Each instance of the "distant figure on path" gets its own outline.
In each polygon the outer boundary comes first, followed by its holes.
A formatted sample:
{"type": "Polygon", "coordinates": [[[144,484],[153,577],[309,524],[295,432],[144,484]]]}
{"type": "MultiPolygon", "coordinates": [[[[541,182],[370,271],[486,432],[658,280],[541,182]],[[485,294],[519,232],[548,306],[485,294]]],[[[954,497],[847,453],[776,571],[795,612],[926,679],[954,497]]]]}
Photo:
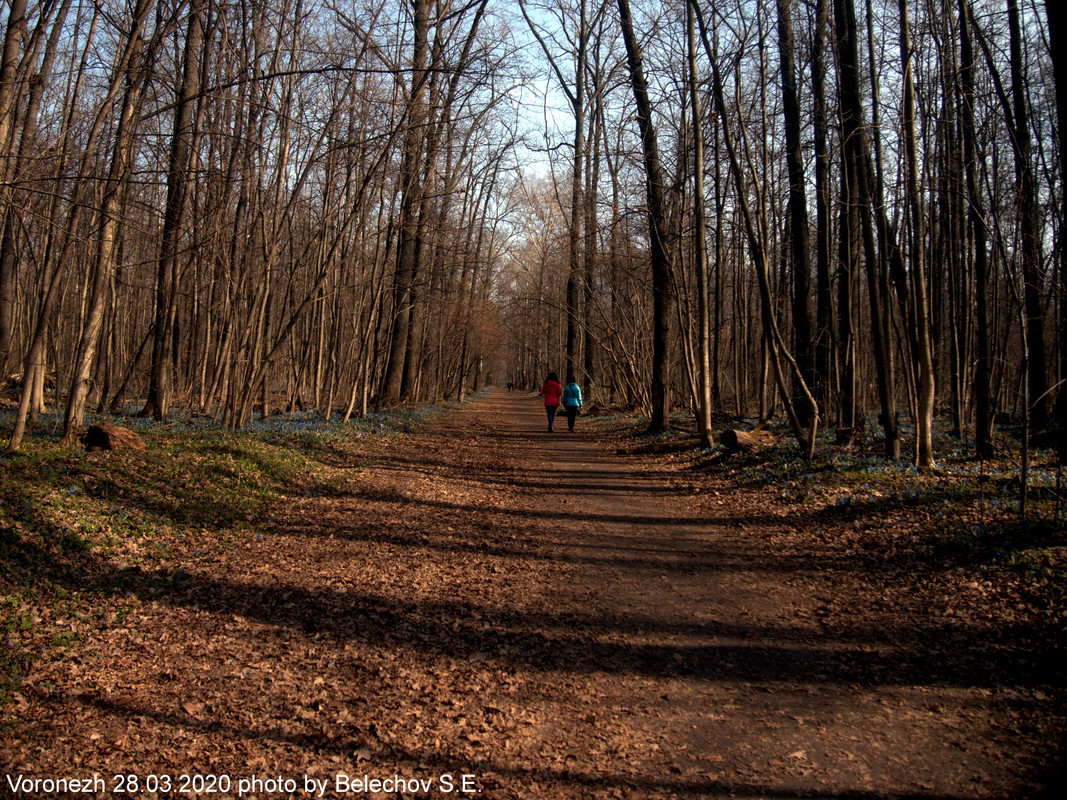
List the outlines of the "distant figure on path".
{"type": "Polygon", "coordinates": [[[555,372],[550,372],[541,390],[548,419],[548,431],[552,432],[556,413],[563,391],[562,387],[555,372]]]}
{"type": "Polygon", "coordinates": [[[573,375],[568,375],[567,384],[562,393],[562,402],[567,416],[569,432],[573,432],[578,411],[582,405],[582,397],[581,390],[577,383],[573,375]]]}

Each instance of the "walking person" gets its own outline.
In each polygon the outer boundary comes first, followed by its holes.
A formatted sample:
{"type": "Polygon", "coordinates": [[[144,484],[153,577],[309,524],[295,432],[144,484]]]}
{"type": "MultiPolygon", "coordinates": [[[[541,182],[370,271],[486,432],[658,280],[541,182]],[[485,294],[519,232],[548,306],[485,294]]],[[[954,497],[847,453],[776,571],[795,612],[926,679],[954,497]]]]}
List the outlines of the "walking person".
{"type": "Polygon", "coordinates": [[[555,417],[563,391],[562,387],[555,372],[550,372],[541,390],[548,419],[548,428],[549,432],[553,431],[555,417]]]}
{"type": "Polygon", "coordinates": [[[563,390],[561,398],[567,417],[569,431],[573,433],[577,414],[582,405],[582,393],[573,375],[568,375],[567,384],[563,390]]]}

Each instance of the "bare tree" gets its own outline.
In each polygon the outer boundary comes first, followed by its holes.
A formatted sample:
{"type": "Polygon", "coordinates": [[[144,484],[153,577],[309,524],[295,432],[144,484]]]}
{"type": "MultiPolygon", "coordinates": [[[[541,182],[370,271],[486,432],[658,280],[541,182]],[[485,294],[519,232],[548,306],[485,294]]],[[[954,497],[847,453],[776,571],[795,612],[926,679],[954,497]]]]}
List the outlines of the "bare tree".
{"type": "Polygon", "coordinates": [[[385,374],[382,392],[384,401],[396,403],[401,399],[403,378],[412,314],[412,291],[417,269],[417,252],[418,212],[421,196],[420,167],[424,133],[423,124],[426,114],[424,95],[429,77],[427,64],[430,0],[412,0],[413,15],[411,69],[411,77],[407,100],[407,117],[400,176],[402,199],[399,224],[399,244],[397,250],[397,265],[394,281],[394,317],[388,363],[385,374]]]}
{"type": "Polygon", "coordinates": [[[841,121],[847,184],[855,192],[870,302],[872,333],[886,457],[895,459],[900,457],[900,446],[896,407],[892,352],[892,336],[889,321],[889,307],[882,256],[875,244],[871,171],[869,163],[870,153],[864,122],[863,103],[859,77],[858,30],[853,0],[834,0],[841,102],[841,121]]]}
{"type": "Polygon", "coordinates": [[[914,300],[914,335],[916,339],[919,379],[917,411],[917,433],[916,463],[919,468],[930,468],[934,465],[933,446],[934,399],[935,395],[933,357],[930,334],[930,321],[925,260],[925,217],[919,183],[919,158],[917,150],[915,127],[915,96],[910,26],[906,0],[899,0],[900,20],[900,50],[904,84],[903,134],[908,208],[910,212],[910,268],[911,287],[914,300]]]}
{"type": "Polygon", "coordinates": [[[818,429],[818,415],[815,409],[807,426],[798,415],[787,385],[786,368],[781,362],[786,361],[794,383],[799,388],[806,403],[814,410],[817,406],[798,364],[787,348],[778,323],[770,280],[768,249],[765,244],[765,222],[762,214],[754,213],[748,198],[750,190],[756,192],[757,202],[762,203],[763,189],[754,181],[755,187],[750,187],[746,181],[739,150],[727,121],[729,116],[718,55],[710,42],[706,22],[697,7],[703,43],[712,68],[712,90],[718,112],[723,121],[722,136],[736,190],[735,195],[757,279],[761,320],[766,350],[766,357],[792,430],[808,460],[813,457],[818,429]]]}
{"type": "Polygon", "coordinates": [[[655,433],[669,428],[669,332],[671,308],[671,255],[668,240],[668,224],[664,191],[664,181],[654,120],[643,64],[643,55],[635,34],[628,0],[618,0],[621,28],[626,51],[641,137],[646,177],[645,182],[647,199],[653,303],[652,362],[651,392],[652,408],[649,432],[655,433]]]}
{"type": "Polygon", "coordinates": [[[587,247],[589,242],[583,239],[582,226],[585,213],[583,202],[583,171],[585,159],[586,90],[588,51],[592,26],[588,17],[588,0],[578,0],[576,28],[573,32],[567,30],[568,10],[560,6],[554,15],[568,37],[572,40],[574,64],[573,78],[569,79],[564,73],[560,61],[560,56],[553,52],[537,24],[530,16],[525,0],[520,0],[519,6],[529,28],[540,46],[559,85],[571,106],[575,125],[573,141],[573,166],[570,185],[571,197],[569,243],[570,265],[566,283],[567,330],[565,363],[567,374],[575,374],[579,347],[579,283],[581,274],[583,242],[587,247]]]}
{"type": "Polygon", "coordinates": [[[707,250],[705,214],[703,117],[700,99],[697,59],[695,0],[686,0],[686,29],[688,68],[688,78],[694,142],[693,186],[693,201],[695,220],[694,240],[695,246],[694,261],[697,283],[698,347],[697,374],[698,391],[697,400],[697,427],[702,446],[709,447],[713,442],[711,423],[712,388],[711,383],[711,355],[707,250]]]}
{"type": "Polygon", "coordinates": [[[190,5],[181,79],[176,91],[174,122],[167,176],[167,192],[156,281],[156,310],[147,404],[141,414],[161,420],[167,416],[170,401],[173,343],[176,318],[182,236],[187,227],[187,218],[193,189],[192,180],[196,138],[196,108],[200,93],[201,55],[204,39],[206,0],[194,0],[190,5]]]}
{"type": "MultiPolygon", "coordinates": [[[[13,256],[14,223],[10,182],[14,168],[13,159],[9,156],[0,160],[0,208],[4,221],[2,232],[3,242],[0,246],[0,373],[5,373],[10,349],[14,314],[16,267],[13,256]]],[[[11,141],[15,127],[17,81],[20,41],[26,22],[26,0],[12,0],[0,55],[0,146],[6,154],[12,153],[11,141]]]]}
{"type": "Polygon", "coordinates": [[[118,262],[122,224],[121,210],[133,153],[133,140],[147,73],[147,66],[142,60],[144,48],[143,30],[146,19],[153,6],[153,0],[138,0],[133,10],[126,68],[115,75],[115,82],[122,81],[125,85],[123,100],[115,132],[110,167],[104,188],[101,207],[96,214],[99,230],[90,277],[91,284],[89,301],[73,368],[64,421],[63,443],[69,444],[73,442],[83,424],[89,392],[90,377],[99,342],[109,282],[118,262]]]}
{"type": "Polygon", "coordinates": [[[960,72],[961,90],[961,123],[965,165],[969,223],[973,238],[975,285],[977,350],[974,381],[976,454],[985,460],[993,456],[993,422],[991,388],[992,361],[991,336],[991,322],[989,310],[990,271],[988,251],[989,229],[980,181],[978,165],[975,102],[975,72],[976,56],[972,45],[971,16],[968,0],[958,0],[961,56],[960,72]]]}
{"type": "Polygon", "coordinates": [[[1042,239],[1036,180],[1032,158],[1032,143],[1027,84],[1022,46],[1022,28],[1018,0],[1007,0],[1009,30],[1010,34],[1012,115],[1008,120],[1014,152],[1022,242],[1022,262],[1024,285],[1027,389],[1026,411],[1033,427],[1042,427],[1049,422],[1045,345],[1042,239]]]}
{"type": "MultiPolygon", "coordinates": [[[[1059,255],[1059,310],[1060,369],[1061,381],[1067,378],[1067,313],[1067,244],[1064,240],[1064,226],[1067,222],[1067,149],[1064,145],[1063,135],[1067,130],[1067,56],[1059,52],[1058,47],[1054,45],[1051,50],[1056,88],[1056,104],[1058,128],[1060,132],[1059,161],[1060,173],[1060,199],[1061,205],[1059,255]]],[[[1044,0],[1049,30],[1049,39],[1053,42],[1059,42],[1059,36],[1067,36],[1067,9],[1062,2],[1055,0],[1044,0]]],[[[1058,456],[1061,463],[1067,462],[1067,392],[1061,385],[1054,411],[1058,432],[1057,442],[1058,456]]]]}
{"type": "MultiPolygon", "coordinates": [[[[791,247],[789,255],[793,274],[793,293],[792,314],[795,356],[801,376],[808,387],[815,387],[815,369],[812,337],[810,264],[809,259],[809,228],[804,167],[801,139],[801,110],[797,87],[792,14],[792,0],[777,0],[777,16],[787,164],[789,180],[788,228],[791,247]]],[[[794,402],[798,418],[803,426],[808,427],[819,410],[810,404],[804,391],[797,386],[794,390],[794,402]]]]}

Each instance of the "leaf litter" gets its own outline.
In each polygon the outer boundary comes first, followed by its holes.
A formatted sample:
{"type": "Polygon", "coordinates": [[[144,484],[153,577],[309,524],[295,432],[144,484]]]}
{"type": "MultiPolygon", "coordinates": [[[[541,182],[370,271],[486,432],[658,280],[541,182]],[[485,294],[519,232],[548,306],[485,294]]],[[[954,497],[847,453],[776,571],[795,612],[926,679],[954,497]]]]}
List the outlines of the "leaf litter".
{"type": "MultiPolygon", "coordinates": [[[[446,796],[440,776],[470,774],[484,798],[661,798],[843,796],[1025,797],[1057,785],[1063,729],[1062,633],[1049,629],[1009,572],[981,564],[932,569],[902,549],[909,517],[830,514],[726,470],[708,471],[686,457],[615,456],[620,430],[582,418],[576,435],[542,433],[537,397],[496,391],[410,433],[333,444],[338,467],[328,481],[295,481],[247,528],[198,530],[195,543],[181,541],[159,560],[121,547],[76,579],[63,624],[78,635],[40,650],[3,717],[0,772],[41,777],[136,774],[284,777],[393,776],[439,780],[434,790],[404,796],[446,796]]],[[[31,632],[50,611],[46,603],[27,610],[31,632]]],[[[244,792],[245,797],[308,796],[283,790],[244,792]]],[[[341,792],[335,782],[326,796],[387,796],[380,792],[341,792]]]]}

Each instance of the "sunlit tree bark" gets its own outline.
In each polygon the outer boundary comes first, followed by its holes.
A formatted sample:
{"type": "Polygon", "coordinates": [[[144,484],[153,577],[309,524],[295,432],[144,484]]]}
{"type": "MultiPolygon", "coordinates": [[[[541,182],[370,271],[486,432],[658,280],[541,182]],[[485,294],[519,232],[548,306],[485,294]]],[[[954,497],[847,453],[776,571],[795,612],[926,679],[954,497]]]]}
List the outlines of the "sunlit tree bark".
{"type": "Polygon", "coordinates": [[[11,0],[0,56],[0,147],[5,155],[0,160],[0,217],[3,221],[0,246],[0,375],[5,375],[12,340],[17,265],[14,258],[14,240],[15,230],[10,181],[14,170],[12,141],[16,114],[17,75],[21,37],[26,24],[26,0],[11,0]]]}
{"type": "Polygon", "coordinates": [[[418,210],[420,206],[422,188],[420,170],[426,112],[424,100],[429,75],[426,69],[431,0],[412,0],[413,15],[412,26],[412,52],[405,138],[403,143],[400,176],[402,199],[398,229],[399,239],[393,294],[394,314],[389,354],[382,392],[383,399],[389,403],[399,402],[402,395],[402,385],[412,318],[412,294],[417,268],[417,256],[418,210]]]}
{"type": "Polygon", "coordinates": [[[697,329],[698,333],[697,354],[697,431],[703,447],[710,447],[713,443],[713,432],[711,426],[711,359],[707,244],[706,235],[704,177],[704,143],[702,106],[700,101],[694,0],[686,0],[686,27],[689,97],[691,108],[694,148],[693,168],[694,246],[694,268],[697,280],[697,329]]]}
{"type": "Polygon", "coordinates": [[[124,96],[116,128],[110,166],[103,192],[102,204],[96,215],[99,223],[93,263],[89,276],[91,283],[89,301],[73,367],[65,414],[63,444],[72,444],[83,425],[90,385],[90,377],[99,342],[109,283],[117,265],[122,225],[121,209],[133,153],[133,142],[146,76],[145,65],[142,61],[144,23],[153,5],[153,0],[138,0],[133,12],[128,64],[124,71],[116,75],[116,80],[125,83],[124,96]]]}
{"type": "Polygon", "coordinates": [[[915,127],[915,94],[913,72],[914,67],[907,2],[899,0],[900,20],[900,50],[904,83],[904,103],[903,136],[906,174],[907,204],[910,214],[910,268],[909,273],[914,301],[914,335],[916,339],[919,377],[916,435],[916,463],[919,468],[930,468],[934,465],[933,447],[934,397],[935,393],[933,357],[930,334],[930,322],[925,261],[926,235],[925,217],[919,183],[919,156],[917,150],[915,127]]]}
{"type": "Polygon", "coordinates": [[[161,420],[167,416],[170,403],[174,345],[182,239],[187,227],[188,211],[194,189],[192,182],[192,161],[194,157],[196,134],[196,107],[200,92],[201,54],[204,38],[204,22],[205,0],[194,0],[190,6],[185,42],[182,75],[176,94],[173,130],[167,176],[167,193],[156,282],[156,310],[147,403],[141,414],[161,420]]]}

